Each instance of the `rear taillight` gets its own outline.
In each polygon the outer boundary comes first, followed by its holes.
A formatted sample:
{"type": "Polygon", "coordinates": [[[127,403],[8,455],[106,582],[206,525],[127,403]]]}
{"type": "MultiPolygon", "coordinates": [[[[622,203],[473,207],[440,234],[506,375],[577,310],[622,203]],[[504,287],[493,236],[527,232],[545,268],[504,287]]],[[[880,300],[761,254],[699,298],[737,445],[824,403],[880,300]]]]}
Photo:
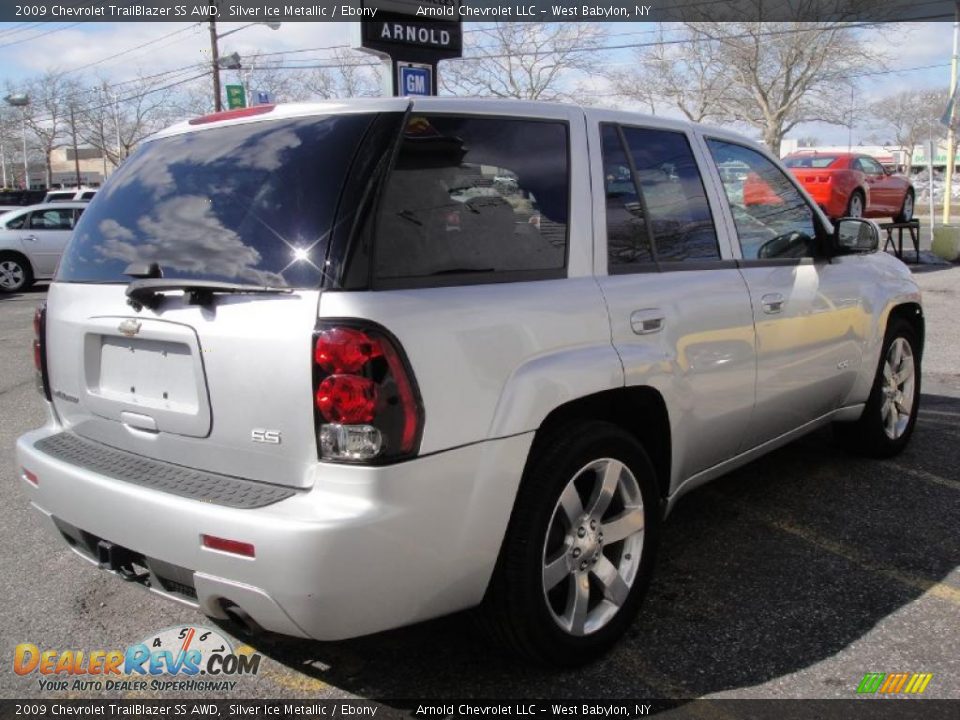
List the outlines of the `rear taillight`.
{"type": "Polygon", "coordinates": [[[419,395],[410,367],[397,340],[383,328],[372,323],[349,321],[324,321],[318,326],[313,347],[315,409],[320,457],[324,460],[347,462],[390,462],[412,456],[417,452],[423,425],[423,413],[419,395]]]}
{"type": "Polygon", "coordinates": [[[46,316],[46,302],[41,302],[36,309],[33,320],[34,336],[32,343],[33,357],[36,373],[37,388],[49,402],[51,398],[47,367],[45,334],[46,316]]]}

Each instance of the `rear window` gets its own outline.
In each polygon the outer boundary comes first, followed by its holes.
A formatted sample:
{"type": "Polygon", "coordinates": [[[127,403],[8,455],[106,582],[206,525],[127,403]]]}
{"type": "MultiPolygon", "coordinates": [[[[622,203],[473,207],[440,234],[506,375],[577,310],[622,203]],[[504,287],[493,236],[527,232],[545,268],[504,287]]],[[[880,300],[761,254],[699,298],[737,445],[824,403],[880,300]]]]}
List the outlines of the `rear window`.
{"type": "Polygon", "coordinates": [[[784,166],[792,168],[805,168],[822,169],[830,167],[838,158],[835,156],[804,156],[788,157],[783,160],[784,166]]]}
{"type": "Polygon", "coordinates": [[[443,284],[535,279],[562,276],[566,258],[569,193],[567,125],[561,122],[504,118],[443,116],[411,116],[404,133],[396,163],[387,183],[381,204],[375,251],[375,275],[378,285],[443,284]]]}
{"type": "Polygon", "coordinates": [[[285,287],[317,287],[320,283],[330,230],[351,158],[374,115],[358,114],[258,122],[212,128],[147,142],[125,162],[97,194],[97,201],[86,210],[64,255],[57,280],[75,282],[129,282],[124,271],[130,263],[158,263],[165,278],[211,280],[285,287]]]}

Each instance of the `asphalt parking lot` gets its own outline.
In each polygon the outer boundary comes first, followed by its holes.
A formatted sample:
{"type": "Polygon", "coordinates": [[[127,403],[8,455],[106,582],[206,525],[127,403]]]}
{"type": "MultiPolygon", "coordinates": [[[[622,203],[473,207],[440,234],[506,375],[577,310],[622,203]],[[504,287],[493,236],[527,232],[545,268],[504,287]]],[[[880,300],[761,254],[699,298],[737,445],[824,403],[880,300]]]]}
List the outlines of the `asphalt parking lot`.
{"type": "MultiPolygon", "coordinates": [[[[922,410],[912,444],[902,456],[887,462],[865,461],[842,453],[826,431],[805,438],[685,497],[667,522],[656,575],[640,617],[613,653],[581,671],[557,673],[527,667],[498,652],[464,614],[348,642],[314,643],[274,637],[244,640],[265,656],[258,676],[244,679],[230,697],[495,698],[851,698],[865,672],[933,672],[924,698],[960,698],[960,307],[960,266],[917,272],[926,294],[928,337],[922,410]]],[[[12,452],[16,437],[43,422],[30,354],[31,314],[45,290],[0,298],[0,557],[0,696],[11,698],[44,695],[35,679],[16,676],[11,669],[14,645],[28,641],[44,648],[110,649],[124,647],[163,627],[205,623],[194,610],[169,603],[93,568],[47,534],[21,494],[12,452]]]]}

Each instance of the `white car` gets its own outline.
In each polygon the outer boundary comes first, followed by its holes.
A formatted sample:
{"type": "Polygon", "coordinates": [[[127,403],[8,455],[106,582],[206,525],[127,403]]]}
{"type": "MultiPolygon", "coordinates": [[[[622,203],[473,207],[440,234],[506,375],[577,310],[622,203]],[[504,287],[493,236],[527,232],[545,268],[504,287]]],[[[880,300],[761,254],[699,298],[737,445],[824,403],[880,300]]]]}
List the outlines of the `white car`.
{"type": "Polygon", "coordinates": [[[81,187],[83,188],[72,188],[60,190],[50,190],[43,199],[43,203],[57,203],[77,201],[89,202],[97,194],[97,189],[81,187]]]}
{"type": "Polygon", "coordinates": [[[40,204],[10,211],[0,215],[0,293],[10,293],[25,290],[36,280],[45,280],[53,277],[64,249],[80,216],[88,206],[88,203],[58,202],[51,204],[40,204]]]}
{"type": "MultiPolygon", "coordinates": [[[[85,560],[211,616],[294,636],[330,641],[368,634],[480,605],[496,635],[536,661],[572,665],[593,659],[627,630],[651,578],[662,520],[686,492],[812,430],[833,423],[847,448],[885,458],[905,448],[917,420],[924,325],[920,294],[907,266],[879,250],[879,228],[865,218],[831,222],[770,152],[735,133],[657,117],[568,105],[450,98],[382,98],[235,110],[182,122],[145,142],[114,174],[80,221],[35,323],[34,355],[48,421],[17,440],[18,475],[29,502],[53,533],[85,560]],[[742,180],[719,169],[742,162],[758,192],[742,193],[742,180]],[[462,199],[466,184],[490,193],[462,199]]],[[[701,550],[722,556],[723,536],[701,550]]]]}

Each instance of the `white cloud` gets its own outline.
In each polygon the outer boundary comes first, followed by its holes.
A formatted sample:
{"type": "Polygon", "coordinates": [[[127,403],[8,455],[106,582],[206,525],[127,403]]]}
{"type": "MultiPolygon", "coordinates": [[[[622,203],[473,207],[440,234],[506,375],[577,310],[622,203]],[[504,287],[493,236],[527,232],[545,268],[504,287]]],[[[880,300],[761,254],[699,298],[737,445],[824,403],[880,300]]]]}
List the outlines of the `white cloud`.
{"type": "MultiPolygon", "coordinates": [[[[89,80],[95,75],[102,74],[115,81],[133,78],[139,73],[152,74],[194,63],[210,63],[210,41],[207,23],[98,23],[77,26],[7,48],[0,48],[0,66],[4,66],[6,78],[13,81],[25,76],[53,69],[68,70],[86,65],[150,42],[181,29],[181,33],[78,72],[78,79],[89,80]]],[[[319,23],[295,22],[283,24],[277,31],[262,25],[254,25],[220,40],[220,51],[225,54],[237,52],[242,56],[262,52],[286,51],[352,43],[351,23],[319,23]]],[[[218,23],[218,34],[223,34],[241,27],[247,23],[218,23]]],[[[302,57],[317,57],[331,54],[319,51],[315,53],[301,53],[302,57]]],[[[22,37],[30,37],[31,33],[27,32],[22,37]]]]}

